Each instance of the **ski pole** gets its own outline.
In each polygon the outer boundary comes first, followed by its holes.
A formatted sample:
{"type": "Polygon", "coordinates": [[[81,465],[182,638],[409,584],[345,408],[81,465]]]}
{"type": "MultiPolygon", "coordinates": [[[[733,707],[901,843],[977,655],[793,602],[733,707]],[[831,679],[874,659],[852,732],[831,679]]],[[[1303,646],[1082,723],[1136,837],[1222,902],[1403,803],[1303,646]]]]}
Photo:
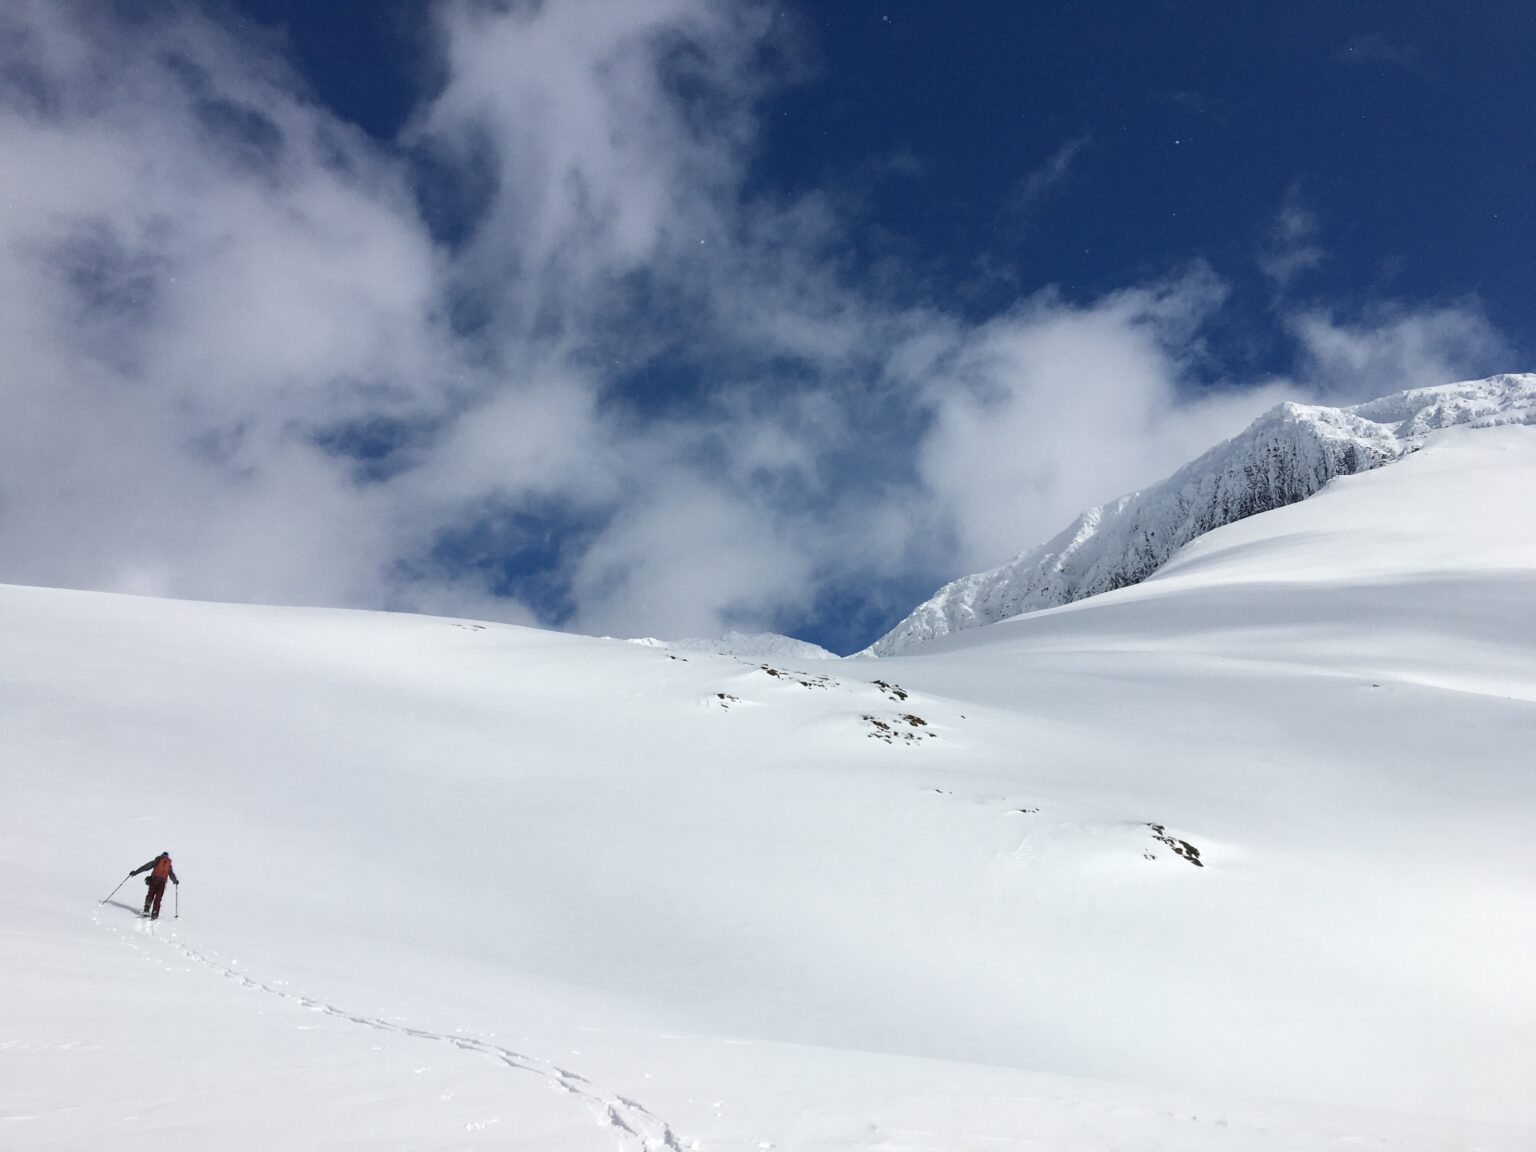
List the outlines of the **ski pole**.
{"type": "Polygon", "coordinates": [[[106,903],[123,885],[130,878],[132,874],[130,873],[116,886],[108,896],[101,901],[102,904],[106,903]]]}
{"type": "Polygon", "coordinates": [[[174,918],[179,919],[179,883],[175,885],[175,905],[174,918]]]}

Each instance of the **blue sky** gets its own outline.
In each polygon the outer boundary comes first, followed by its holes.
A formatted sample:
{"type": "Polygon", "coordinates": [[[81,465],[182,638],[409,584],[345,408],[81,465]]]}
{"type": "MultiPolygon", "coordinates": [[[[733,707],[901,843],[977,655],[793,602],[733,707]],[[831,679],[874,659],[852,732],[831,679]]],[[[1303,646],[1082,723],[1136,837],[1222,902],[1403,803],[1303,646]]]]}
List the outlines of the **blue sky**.
{"type": "Polygon", "coordinates": [[[1035,544],[1084,507],[1158,478],[1281,399],[1341,403],[1448,379],[1530,367],[1536,266],[1530,208],[1536,117],[1521,78],[1536,45],[1536,17],[1526,5],[1332,4],[734,4],[681,0],[620,5],[247,1],[177,7],[17,1],[0,18],[0,223],[0,291],[17,304],[0,321],[0,579],[186,596],[440,611],[624,635],[696,636],[733,628],[782,630],[847,651],[869,642],[941,582],[1035,544]]]}
{"type": "MultiPolygon", "coordinates": [[[[1262,315],[1271,303],[1270,282],[1253,256],[1282,210],[1310,218],[1306,238],[1320,258],[1304,266],[1310,293],[1359,299],[1480,297],[1491,316],[1525,351],[1535,337],[1536,264],[1515,257],[1536,245],[1529,205],[1536,176],[1536,106],[1516,80],[1536,50],[1536,19],[1528,5],[1510,0],[1453,9],[1442,3],[1287,3],[1258,6],[1157,2],[1030,4],[823,3],[781,6],[792,63],[760,111],[762,134],[746,183],[747,194],[835,193],[846,202],[849,244],[866,261],[890,255],[907,263],[904,290],[958,300],[982,318],[1023,294],[1053,284],[1072,294],[1100,295],[1194,257],[1208,260],[1253,298],[1243,310],[1262,315]]],[[[393,139],[435,79],[421,42],[431,34],[424,7],[395,0],[313,4],[297,0],[240,0],[235,7],[253,20],[286,30],[294,57],[321,100],[383,140],[393,139]]],[[[1260,373],[1290,366],[1284,343],[1234,334],[1226,353],[1260,373]]]]}

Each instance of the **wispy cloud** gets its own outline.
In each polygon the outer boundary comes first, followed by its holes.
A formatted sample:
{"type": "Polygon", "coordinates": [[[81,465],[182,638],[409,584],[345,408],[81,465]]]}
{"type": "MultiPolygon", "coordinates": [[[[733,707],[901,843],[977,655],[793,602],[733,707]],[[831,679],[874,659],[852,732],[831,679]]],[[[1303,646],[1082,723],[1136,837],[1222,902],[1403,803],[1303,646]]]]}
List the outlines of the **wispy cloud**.
{"type": "Polygon", "coordinates": [[[1315,214],[1303,205],[1298,187],[1293,185],[1288,191],[1282,205],[1269,227],[1257,259],[1261,271],[1283,292],[1297,276],[1319,265],[1327,257],[1318,240],[1320,228],[1315,214]]]}
{"type": "Polygon", "coordinates": [[[1087,133],[1065,141],[1043,164],[1024,175],[1016,184],[1006,206],[1005,213],[1009,225],[1015,229],[1026,227],[1040,207],[1053,195],[1061,191],[1080,155],[1091,147],[1092,139],[1087,133]]]}

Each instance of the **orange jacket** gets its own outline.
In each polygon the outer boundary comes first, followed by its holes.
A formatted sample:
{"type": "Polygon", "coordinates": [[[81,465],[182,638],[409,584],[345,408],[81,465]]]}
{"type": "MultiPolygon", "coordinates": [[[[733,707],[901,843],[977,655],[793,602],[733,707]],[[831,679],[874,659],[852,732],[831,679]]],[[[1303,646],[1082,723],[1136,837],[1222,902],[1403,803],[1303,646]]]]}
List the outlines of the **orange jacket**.
{"type": "Polygon", "coordinates": [[[162,853],[154,859],[134,870],[128,875],[133,876],[151,869],[151,877],[163,882],[166,878],[179,885],[179,880],[175,874],[171,858],[168,854],[162,853]]]}

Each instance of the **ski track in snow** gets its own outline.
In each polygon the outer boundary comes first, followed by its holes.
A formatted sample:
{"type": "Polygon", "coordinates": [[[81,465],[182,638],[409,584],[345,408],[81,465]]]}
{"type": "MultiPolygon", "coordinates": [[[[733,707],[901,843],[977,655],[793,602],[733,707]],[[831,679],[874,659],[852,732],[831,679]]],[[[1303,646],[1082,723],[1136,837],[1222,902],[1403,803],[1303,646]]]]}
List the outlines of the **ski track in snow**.
{"type": "MultiPolygon", "coordinates": [[[[697,1141],[684,1145],[668,1123],[634,1099],[603,1089],[584,1076],[546,1060],[469,1036],[441,1033],[350,1012],[332,1004],[261,982],[177,940],[151,932],[146,934],[178,953],[248,988],[275,996],[305,1009],[378,1031],[447,1044],[459,1049],[490,1057],[511,1069],[541,1077],[558,1090],[575,1097],[588,1106],[599,1125],[618,1133],[620,1150],[637,1145],[641,1152],[695,1152],[703,1148],[697,1141]]],[[[121,936],[125,931],[105,923],[98,908],[94,914],[95,922],[121,936]]]]}

